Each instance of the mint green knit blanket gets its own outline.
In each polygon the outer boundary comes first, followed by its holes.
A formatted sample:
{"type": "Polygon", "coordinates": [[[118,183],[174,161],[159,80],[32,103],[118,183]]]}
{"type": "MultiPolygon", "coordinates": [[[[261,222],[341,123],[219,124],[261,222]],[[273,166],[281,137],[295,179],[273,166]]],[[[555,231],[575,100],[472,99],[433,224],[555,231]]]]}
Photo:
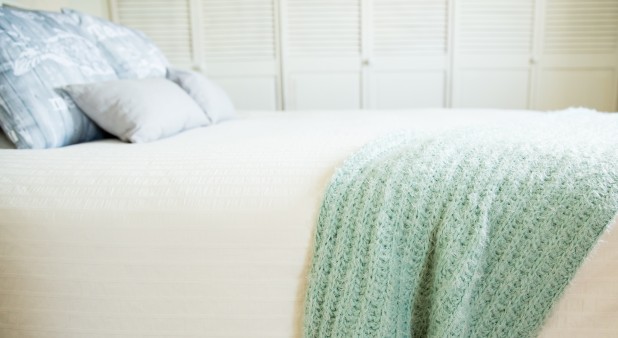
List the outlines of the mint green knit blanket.
{"type": "Polygon", "coordinates": [[[401,133],[369,144],[345,162],[332,179],[321,207],[305,304],[304,333],[305,337],[526,337],[535,336],[551,308],[618,210],[618,115],[580,112],[567,114],[539,114],[510,125],[461,129],[449,132],[401,133]]]}

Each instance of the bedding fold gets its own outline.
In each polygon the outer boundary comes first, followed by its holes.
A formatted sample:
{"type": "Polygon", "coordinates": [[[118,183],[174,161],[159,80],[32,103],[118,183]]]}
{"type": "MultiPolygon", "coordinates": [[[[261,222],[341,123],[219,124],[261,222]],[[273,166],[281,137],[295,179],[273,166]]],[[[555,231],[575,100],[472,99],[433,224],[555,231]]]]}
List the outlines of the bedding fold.
{"type": "Polygon", "coordinates": [[[309,337],[528,337],[536,334],[556,301],[618,210],[618,137],[615,132],[616,117],[599,114],[560,114],[559,120],[550,115],[531,118],[525,122],[502,127],[468,127],[456,131],[399,133],[369,144],[350,158],[335,174],[326,192],[319,217],[304,313],[304,336],[309,337]]]}

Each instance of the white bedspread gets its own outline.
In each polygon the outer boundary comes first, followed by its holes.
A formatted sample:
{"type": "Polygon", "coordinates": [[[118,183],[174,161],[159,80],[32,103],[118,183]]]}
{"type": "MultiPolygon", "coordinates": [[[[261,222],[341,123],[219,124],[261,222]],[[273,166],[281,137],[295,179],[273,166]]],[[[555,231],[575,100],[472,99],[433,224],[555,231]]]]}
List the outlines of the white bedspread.
{"type": "MultiPolygon", "coordinates": [[[[524,119],[529,112],[439,110],[388,112],[295,112],[245,113],[242,119],[191,131],[158,142],[136,145],[109,140],[50,150],[0,150],[0,337],[259,337],[295,337],[299,335],[304,283],[315,221],[324,189],[335,168],[348,156],[367,142],[394,130],[423,128],[450,128],[471,123],[501,123],[524,119]]],[[[603,243],[580,271],[543,330],[543,337],[618,337],[618,234],[606,233],[603,243]]]]}

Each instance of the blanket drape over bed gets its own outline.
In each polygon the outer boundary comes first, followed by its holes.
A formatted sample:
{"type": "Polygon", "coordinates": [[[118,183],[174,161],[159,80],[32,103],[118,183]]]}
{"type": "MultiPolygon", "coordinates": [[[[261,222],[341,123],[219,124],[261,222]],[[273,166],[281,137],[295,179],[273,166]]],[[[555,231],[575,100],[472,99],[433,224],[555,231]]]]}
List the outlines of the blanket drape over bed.
{"type": "Polygon", "coordinates": [[[350,158],[335,174],[327,190],[320,214],[306,300],[304,327],[306,337],[491,337],[527,337],[535,334],[555,302],[618,209],[618,116],[594,113],[540,114],[521,123],[497,128],[469,128],[448,133],[398,134],[372,143],[350,158]]]}

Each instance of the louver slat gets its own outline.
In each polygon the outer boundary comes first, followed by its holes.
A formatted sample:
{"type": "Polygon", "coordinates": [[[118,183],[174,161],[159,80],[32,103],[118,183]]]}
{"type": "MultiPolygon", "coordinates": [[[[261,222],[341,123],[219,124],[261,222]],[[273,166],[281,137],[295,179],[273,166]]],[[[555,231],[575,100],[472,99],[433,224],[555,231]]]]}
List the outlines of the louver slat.
{"type": "Polygon", "coordinates": [[[288,40],[290,56],[297,57],[326,56],[356,56],[360,54],[361,42],[361,9],[359,0],[288,0],[287,6],[288,24],[288,40]]]}
{"type": "Polygon", "coordinates": [[[206,64],[212,61],[246,60],[253,61],[271,61],[276,59],[275,21],[275,10],[273,0],[201,0],[202,17],[201,28],[203,50],[206,64]]]}
{"type": "Polygon", "coordinates": [[[459,52],[474,54],[480,53],[499,54],[527,54],[531,52],[534,23],[534,0],[461,0],[459,17],[457,45],[459,52]]]}
{"type": "Polygon", "coordinates": [[[547,14],[546,19],[544,51],[547,54],[554,54],[577,53],[581,54],[592,53],[614,53],[618,46],[618,1],[612,0],[579,1],[573,0],[548,0],[546,10],[547,14]]]}
{"type": "Polygon", "coordinates": [[[175,65],[187,67],[192,65],[192,52],[189,0],[164,1],[148,0],[116,0],[117,16],[120,23],[141,31],[149,36],[165,54],[171,63],[175,65]]]}
{"type": "Polygon", "coordinates": [[[448,5],[446,0],[375,0],[373,4],[373,28],[374,32],[373,43],[375,56],[384,56],[406,54],[437,54],[441,55],[446,52],[447,36],[448,5]]]}

